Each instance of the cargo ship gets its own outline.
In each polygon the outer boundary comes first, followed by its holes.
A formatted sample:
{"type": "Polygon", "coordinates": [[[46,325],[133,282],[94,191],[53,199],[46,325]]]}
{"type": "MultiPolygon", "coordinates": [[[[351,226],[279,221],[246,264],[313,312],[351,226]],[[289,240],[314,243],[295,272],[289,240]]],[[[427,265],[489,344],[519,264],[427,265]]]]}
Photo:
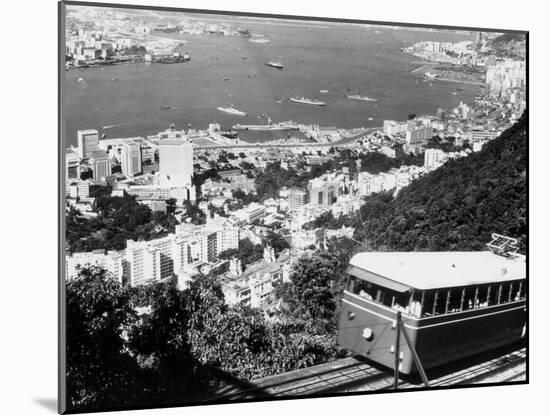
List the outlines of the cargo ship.
{"type": "Polygon", "coordinates": [[[294,97],[290,98],[290,101],[297,103],[312,105],[321,106],[325,106],[326,104],[325,102],[318,100],[308,98],[304,97],[294,97]]]}
{"type": "Polygon", "coordinates": [[[264,64],[267,66],[272,67],[278,69],[283,69],[283,65],[279,62],[270,61],[270,62],[264,64]]]}
{"type": "Polygon", "coordinates": [[[378,100],[374,98],[370,98],[366,96],[362,96],[357,94],[358,95],[346,95],[347,98],[350,99],[364,101],[372,102],[376,102],[378,100]]]}
{"type": "Polygon", "coordinates": [[[237,109],[232,106],[228,107],[217,107],[218,110],[224,112],[234,115],[242,116],[246,116],[248,114],[244,112],[237,109]]]}

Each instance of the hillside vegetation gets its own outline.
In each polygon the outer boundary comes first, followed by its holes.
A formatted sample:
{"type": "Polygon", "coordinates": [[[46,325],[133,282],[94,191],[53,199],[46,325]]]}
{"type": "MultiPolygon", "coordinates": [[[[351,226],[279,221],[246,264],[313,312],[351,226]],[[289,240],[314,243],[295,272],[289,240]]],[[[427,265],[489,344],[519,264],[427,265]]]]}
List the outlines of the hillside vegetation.
{"type": "Polygon", "coordinates": [[[417,180],[400,192],[396,198],[384,193],[370,196],[352,221],[356,229],[355,237],[361,240],[372,250],[426,251],[459,250],[482,250],[493,232],[520,239],[520,252],[525,252],[527,229],[527,123],[525,113],[518,122],[492,141],[486,144],[481,151],[460,159],[450,161],[440,168],[417,180]]]}

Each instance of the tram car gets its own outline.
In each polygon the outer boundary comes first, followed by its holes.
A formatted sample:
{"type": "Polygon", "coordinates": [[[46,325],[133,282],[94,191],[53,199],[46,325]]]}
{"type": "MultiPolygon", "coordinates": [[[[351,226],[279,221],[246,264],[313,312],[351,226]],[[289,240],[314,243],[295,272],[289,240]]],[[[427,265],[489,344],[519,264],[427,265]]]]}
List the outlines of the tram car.
{"type": "Polygon", "coordinates": [[[525,256],[509,249],[516,244],[513,239],[494,234],[492,243],[488,244],[491,250],[478,252],[375,252],[359,253],[351,259],[348,271],[348,283],[343,296],[338,332],[338,344],[356,354],[393,369],[396,363],[397,313],[401,312],[401,326],[410,341],[410,345],[400,335],[398,363],[400,373],[409,374],[419,371],[410,348],[415,349],[424,370],[518,341],[525,335],[526,285],[526,267],[525,256]]]}

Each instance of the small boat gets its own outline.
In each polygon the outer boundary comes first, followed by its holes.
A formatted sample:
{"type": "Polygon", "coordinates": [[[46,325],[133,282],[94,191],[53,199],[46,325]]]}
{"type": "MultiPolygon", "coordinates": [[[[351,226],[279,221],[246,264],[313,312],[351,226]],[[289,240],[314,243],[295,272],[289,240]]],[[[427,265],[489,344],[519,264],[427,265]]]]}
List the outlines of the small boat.
{"type": "Polygon", "coordinates": [[[368,117],[368,120],[371,121],[374,119],[372,117],[368,117]]]}
{"type": "Polygon", "coordinates": [[[76,80],[79,82],[83,82],[84,80],[84,79],[80,77],[76,80]]]}
{"type": "Polygon", "coordinates": [[[168,110],[173,108],[170,106],[161,106],[162,111],[163,110],[168,110]]]}
{"type": "Polygon", "coordinates": [[[249,41],[253,43],[269,43],[270,41],[269,39],[261,37],[258,37],[254,38],[250,38],[249,41]]]}
{"type": "Polygon", "coordinates": [[[114,81],[119,81],[119,78],[112,78],[111,81],[116,82],[114,81]]]}
{"type": "Polygon", "coordinates": [[[328,90],[322,89],[321,88],[320,93],[325,94],[329,93],[328,92],[328,90]]]}
{"type": "Polygon", "coordinates": [[[363,101],[372,102],[377,102],[377,99],[373,98],[370,98],[366,96],[362,96],[358,94],[354,95],[346,95],[347,98],[350,99],[363,101]]]}
{"type": "Polygon", "coordinates": [[[230,79],[228,77],[224,77],[223,79],[224,81],[228,81],[230,79]]]}
{"type": "Polygon", "coordinates": [[[283,69],[283,65],[279,62],[270,61],[264,65],[278,69],[283,69]]]}

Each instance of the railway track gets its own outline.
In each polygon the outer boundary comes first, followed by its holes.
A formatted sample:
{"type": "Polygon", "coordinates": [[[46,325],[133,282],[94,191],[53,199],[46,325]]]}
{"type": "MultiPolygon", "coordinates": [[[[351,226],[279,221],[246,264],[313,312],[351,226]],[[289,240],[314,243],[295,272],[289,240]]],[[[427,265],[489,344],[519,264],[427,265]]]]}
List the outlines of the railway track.
{"type": "MultiPolygon", "coordinates": [[[[385,369],[378,369],[364,361],[350,357],[344,359],[256,380],[250,381],[246,387],[240,386],[228,385],[209,395],[206,401],[222,401],[243,400],[257,398],[327,395],[343,394],[357,392],[369,392],[393,389],[393,373],[385,369]]],[[[441,387],[462,385],[521,381],[525,380],[525,372],[526,352],[523,348],[495,358],[433,378],[430,378],[430,387],[441,387]]],[[[425,386],[419,381],[401,379],[398,384],[398,389],[421,388],[425,386]]]]}

